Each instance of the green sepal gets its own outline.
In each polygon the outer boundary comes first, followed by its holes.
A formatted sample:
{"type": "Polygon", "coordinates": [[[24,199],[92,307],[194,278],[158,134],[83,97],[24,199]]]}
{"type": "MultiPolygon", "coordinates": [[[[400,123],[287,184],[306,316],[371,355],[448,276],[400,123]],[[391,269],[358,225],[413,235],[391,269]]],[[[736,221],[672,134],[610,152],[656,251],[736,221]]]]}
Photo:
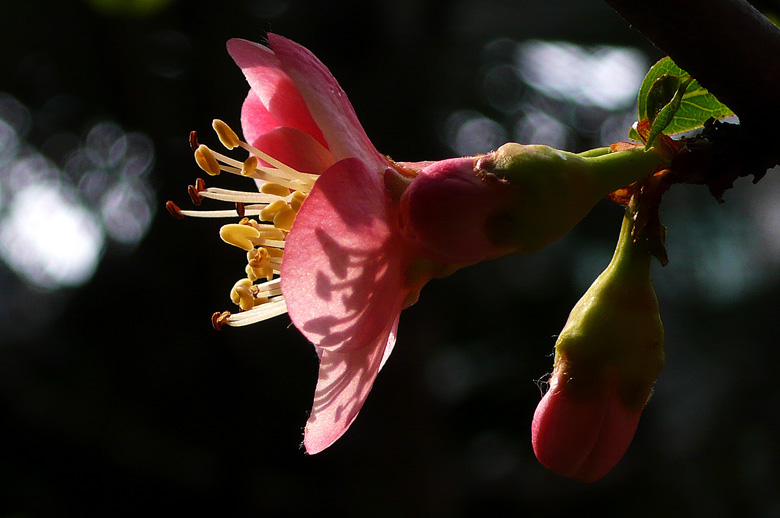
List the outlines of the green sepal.
{"type": "Polygon", "coordinates": [[[579,391],[582,397],[587,397],[607,379],[616,379],[622,402],[629,408],[641,408],[645,403],[664,364],[664,332],[657,301],[650,278],[651,255],[644,242],[635,242],[632,236],[633,214],[630,207],[626,212],[617,246],[611,262],[585,293],[572,310],[565,326],[556,343],[556,364],[564,362],[570,388],[579,391]]]}

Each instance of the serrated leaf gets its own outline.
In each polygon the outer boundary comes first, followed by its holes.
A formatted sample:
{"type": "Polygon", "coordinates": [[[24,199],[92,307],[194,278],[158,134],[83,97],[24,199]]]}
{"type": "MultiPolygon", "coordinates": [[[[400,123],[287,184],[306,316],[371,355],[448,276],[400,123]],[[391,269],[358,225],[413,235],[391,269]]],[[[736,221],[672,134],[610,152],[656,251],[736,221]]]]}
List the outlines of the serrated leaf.
{"type": "MultiPolygon", "coordinates": [[[[694,79],[688,86],[682,97],[679,108],[675,112],[673,117],[664,128],[663,133],[669,135],[675,134],[701,127],[708,118],[721,119],[733,115],[733,111],[731,110],[705,89],[694,79]]],[[[657,101],[653,100],[648,101],[648,97],[653,86],[658,79],[665,75],[687,79],[690,75],[675,64],[669,57],[665,57],[650,68],[640,88],[638,96],[638,114],[639,120],[649,118],[648,110],[652,111],[657,105],[657,101]]]]}

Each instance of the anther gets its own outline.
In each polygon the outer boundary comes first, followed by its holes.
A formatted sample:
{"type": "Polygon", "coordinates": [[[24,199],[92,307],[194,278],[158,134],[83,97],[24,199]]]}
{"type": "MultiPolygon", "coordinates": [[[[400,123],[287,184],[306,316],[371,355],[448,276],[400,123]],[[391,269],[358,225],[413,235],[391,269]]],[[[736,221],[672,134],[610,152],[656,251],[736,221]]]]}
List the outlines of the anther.
{"type": "Polygon", "coordinates": [[[218,119],[214,119],[212,123],[213,128],[221,142],[227,149],[231,150],[240,145],[240,140],[234,131],[224,122],[218,119]]]}
{"type": "Polygon", "coordinates": [[[292,194],[292,198],[290,204],[291,208],[297,212],[300,208],[303,202],[307,198],[306,194],[300,191],[296,191],[292,194]]]}
{"type": "Polygon", "coordinates": [[[248,265],[254,268],[261,268],[266,266],[270,263],[269,258],[270,256],[268,250],[264,247],[258,247],[248,251],[247,256],[248,265]]]}
{"type": "Polygon", "coordinates": [[[273,221],[275,214],[284,208],[287,207],[287,203],[283,200],[276,200],[268,205],[267,207],[262,210],[260,216],[261,220],[266,221],[273,221]]]}
{"type": "Polygon", "coordinates": [[[243,218],[245,217],[245,207],[244,203],[240,202],[236,202],[235,204],[238,217],[243,218]]]}
{"type": "Polygon", "coordinates": [[[223,226],[220,230],[220,236],[223,241],[248,251],[254,248],[254,244],[251,240],[259,237],[259,232],[251,226],[238,224],[229,224],[223,226]]]}
{"type": "Polygon", "coordinates": [[[260,190],[261,193],[275,195],[283,198],[290,195],[290,189],[286,187],[276,183],[272,182],[266,182],[261,185],[260,190]]]}
{"type": "Polygon", "coordinates": [[[167,201],[165,206],[168,211],[171,215],[177,219],[183,219],[186,217],[182,214],[181,210],[175,203],[171,201],[167,201]]]}
{"type": "Polygon", "coordinates": [[[280,210],[273,216],[273,223],[276,228],[286,231],[290,231],[297,213],[287,205],[280,210]]]}
{"type": "Polygon", "coordinates": [[[254,298],[251,289],[253,284],[251,280],[247,278],[243,278],[236,282],[230,292],[230,297],[234,304],[238,305],[244,311],[254,308],[254,298]]]}
{"type": "Polygon", "coordinates": [[[220,167],[212,151],[206,145],[200,145],[195,152],[195,159],[199,167],[210,175],[215,176],[220,174],[220,167]]]}
{"type": "Polygon", "coordinates": [[[189,144],[193,152],[196,151],[199,145],[196,131],[191,131],[189,135],[189,144]]]}
{"type": "Polygon", "coordinates": [[[202,191],[206,189],[205,181],[201,178],[196,178],[195,185],[195,186],[198,191],[198,192],[202,191]]]}
{"type": "Polygon", "coordinates": [[[250,155],[244,162],[241,171],[241,176],[249,176],[255,173],[258,165],[258,159],[254,155],[250,155]]]}
{"type": "Polygon", "coordinates": [[[221,312],[215,312],[212,316],[212,325],[214,329],[218,331],[222,329],[222,327],[226,324],[228,319],[232,314],[228,311],[221,312]]]}
{"type": "Polygon", "coordinates": [[[199,206],[201,203],[203,198],[199,194],[197,187],[192,185],[188,185],[187,189],[192,202],[194,205],[199,206]]]}

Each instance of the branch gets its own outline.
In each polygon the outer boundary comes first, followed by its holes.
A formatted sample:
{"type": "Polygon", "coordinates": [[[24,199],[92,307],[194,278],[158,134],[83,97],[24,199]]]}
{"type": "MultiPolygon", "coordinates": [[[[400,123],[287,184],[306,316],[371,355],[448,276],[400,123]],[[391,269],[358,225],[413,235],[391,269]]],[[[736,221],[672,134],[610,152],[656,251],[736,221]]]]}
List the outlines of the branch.
{"type": "Polygon", "coordinates": [[[651,2],[631,0],[605,0],[621,16],[729,107],[738,115],[744,131],[774,143],[780,134],[780,103],[777,99],[780,88],[780,30],[745,0],[655,0],[651,2]]]}

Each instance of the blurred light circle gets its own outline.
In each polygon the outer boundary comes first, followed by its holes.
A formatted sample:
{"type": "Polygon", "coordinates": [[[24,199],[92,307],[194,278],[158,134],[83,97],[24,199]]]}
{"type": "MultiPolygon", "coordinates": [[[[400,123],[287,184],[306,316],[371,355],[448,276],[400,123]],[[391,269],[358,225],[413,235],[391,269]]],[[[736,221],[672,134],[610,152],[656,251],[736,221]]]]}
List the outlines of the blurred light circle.
{"type": "Polygon", "coordinates": [[[478,112],[470,111],[460,111],[452,114],[448,119],[446,126],[445,133],[448,143],[458,155],[466,156],[489,152],[503,144],[506,140],[506,131],[502,125],[478,112]]]}
{"type": "Polygon", "coordinates": [[[76,201],[74,194],[58,183],[44,182],[28,186],[14,197],[0,232],[0,257],[15,271],[28,282],[40,288],[53,289],[83,284],[92,276],[97,266],[104,243],[104,236],[101,226],[94,216],[76,201]]]}
{"type": "Polygon", "coordinates": [[[124,133],[118,125],[110,122],[103,122],[95,125],[89,132],[86,138],[86,151],[91,160],[98,166],[109,167],[116,165],[124,157],[126,148],[126,141],[123,139],[124,133]]]}
{"type": "Polygon", "coordinates": [[[590,47],[582,46],[567,42],[551,42],[535,40],[529,40],[519,45],[516,62],[519,74],[526,83],[549,97],[570,101],[580,104],[614,110],[632,105],[636,100],[636,93],[644,77],[647,65],[645,55],[634,48],[604,46],[590,47]]]}
{"type": "Polygon", "coordinates": [[[146,233],[151,223],[153,215],[153,204],[154,197],[140,186],[129,182],[124,182],[118,184],[106,193],[102,200],[100,211],[103,222],[107,232],[112,239],[125,245],[133,245],[139,242],[146,233]]]}

